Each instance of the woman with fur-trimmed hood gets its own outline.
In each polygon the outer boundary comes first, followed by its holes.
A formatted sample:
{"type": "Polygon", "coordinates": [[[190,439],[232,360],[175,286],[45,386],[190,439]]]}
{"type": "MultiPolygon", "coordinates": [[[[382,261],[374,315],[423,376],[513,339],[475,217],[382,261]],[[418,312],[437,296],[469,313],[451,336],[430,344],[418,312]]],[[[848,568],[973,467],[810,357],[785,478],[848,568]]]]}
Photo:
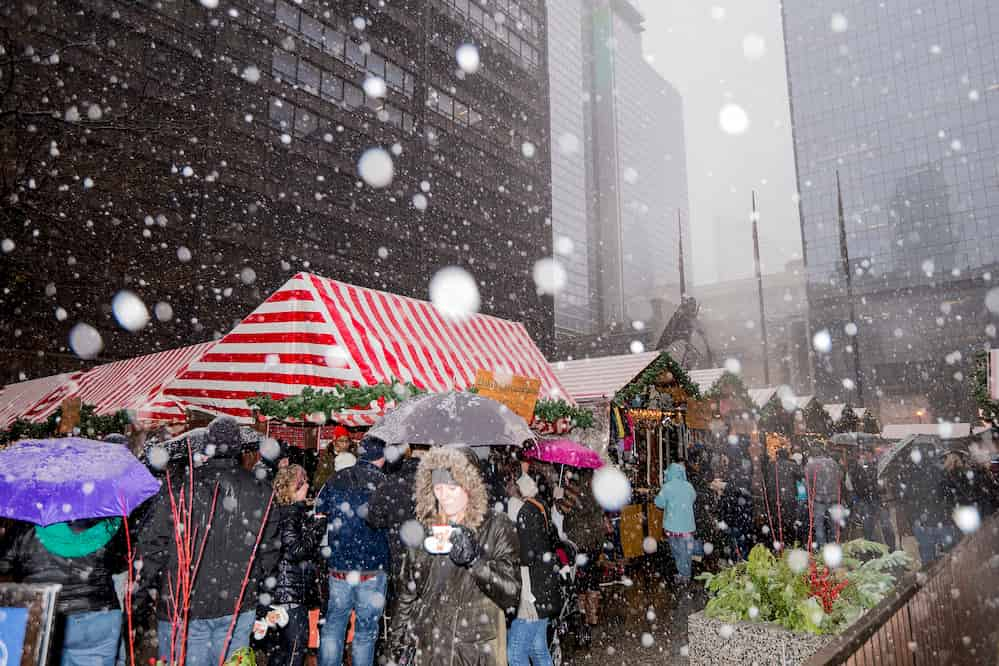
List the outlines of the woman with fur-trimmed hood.
{"type": "Polygon", "coordinates": [[[519,544],[515,527],[506,515],[489,510],[487,489],[480,474],[474,453],[470,449],[439,447],[430,450],[421,460],[414,485],[417,519],[429,535],[433,526],[445,523],[453,527],[448,548],[440,548],[432,537],[424,544],[407,544],[399,595],[399,607],[393,622],[394,657],[402,656],[406,647],[415,648],[413,664],[424,666],[492,666],[501,647],[498,639],[505,612],[516,610],[520,595],[519,544]],[[428,552],[428,546],[448,551],[439,555],[428,552]]]}

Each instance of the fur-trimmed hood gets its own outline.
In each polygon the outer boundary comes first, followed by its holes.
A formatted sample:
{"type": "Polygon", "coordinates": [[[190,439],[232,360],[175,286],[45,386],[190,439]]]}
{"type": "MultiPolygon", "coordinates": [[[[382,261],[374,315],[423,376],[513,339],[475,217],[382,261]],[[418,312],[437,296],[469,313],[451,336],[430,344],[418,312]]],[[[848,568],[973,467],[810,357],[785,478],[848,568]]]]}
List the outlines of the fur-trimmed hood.
{"type": "Polygon", "coordinates": [[[432,474],[435,469],[447,469],[455,480],[470,495],[463,526],[475,529],[480,528],[488,512],[488,493],[480,473],[475,454],[471,449],[452,447],[433,447],[422,457],[416,475],[414,489],[417,519],[426,527],[432,526],[439,511],[433,489],[432,474]]]}

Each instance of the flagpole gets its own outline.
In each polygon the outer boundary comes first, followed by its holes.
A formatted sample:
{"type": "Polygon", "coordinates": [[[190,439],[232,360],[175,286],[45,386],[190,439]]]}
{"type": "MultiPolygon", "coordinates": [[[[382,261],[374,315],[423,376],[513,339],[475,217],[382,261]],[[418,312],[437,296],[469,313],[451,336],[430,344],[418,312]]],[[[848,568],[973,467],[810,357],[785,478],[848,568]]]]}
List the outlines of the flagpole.
{"type": "Polygon", "coordinates": [[[758,290],[760,322],[763,351],[764,384],[770,386],[770,377],[768,351],[768,338],[766,324],[764,299],[762,278],[760,257],[758,227],[758,214],[756,204],[756,191],[752,190],[752,231],[755,267],[755,272],[758,290]]]}
{"type": "Polygon", "coordinates": [[[853,337],[851,344],[853,352],[855,389],[857,393],[857,402],[858,406],[863,406],[863,387],[861,379],[859,335],[859,325],[856,320],[855,306],[852,283],[852,271],[850,267],[849,253],[845,225],[845,217],[839,172],[837,169],[836,174],[840,251],[845,280],[849,313],[849,322],[857,327],[857,332],[853,337]]]}

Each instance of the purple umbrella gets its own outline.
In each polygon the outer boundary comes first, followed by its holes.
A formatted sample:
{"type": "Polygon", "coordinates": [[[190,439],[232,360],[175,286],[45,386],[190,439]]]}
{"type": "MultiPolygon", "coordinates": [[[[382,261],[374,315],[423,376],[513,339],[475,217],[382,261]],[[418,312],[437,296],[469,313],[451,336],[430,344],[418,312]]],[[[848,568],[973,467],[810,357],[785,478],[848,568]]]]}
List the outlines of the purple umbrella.
{"type": "Polygon", "coordinates": [[[524,452],[524,457],[550,463],[568,465],[572,467],[594,469],[601,468],[604,464],[598,453],[577,442],[566,439],[558,440],[542,440],[524,452]]]}
{"type": "Polygon", "coordinates": [[[159,490],[160,484],[124,445],[72,437],[59,439],[21,441],[0,453],[0,516],[47,526],[59,522],[91,518],[120,517],[129,513],[159,490]]]}

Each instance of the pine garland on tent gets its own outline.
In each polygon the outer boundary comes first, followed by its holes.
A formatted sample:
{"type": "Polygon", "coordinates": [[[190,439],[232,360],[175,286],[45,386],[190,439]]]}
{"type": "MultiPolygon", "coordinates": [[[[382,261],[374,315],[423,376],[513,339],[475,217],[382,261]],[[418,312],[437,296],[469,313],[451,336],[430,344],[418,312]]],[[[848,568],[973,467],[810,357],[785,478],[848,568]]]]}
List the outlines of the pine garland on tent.
{"type": "Polygon", "coordinates": [[[975,369],[971,378],[971,390],[981,414],[981,419],[990,424],[993,429],[999,429],[999,401],[991,400],[988,383],[988,353],[981,352],[976,355],[975,362],[975,369]]]}
{"type": "Polygon", "coordinates": [[[789,411],[785,409],[781,398],[776,394],[761,408],[759,420],[761,429],[765,431],[781,434],[787,436],[793,435],[795,431],[795,411],[789,411]]]}
{"type": "Polygon", "coordinates": [[[722,374],[705,395],[705,399],[712,401],[723,399],[738,401],[741,405],[743,409],[751,412],[755,410],[756,406],[750,394],[741,377],[727,371],[722,374]]]}
{"type": "Polygon", "coordinates": [[[594,414],[588,409],[574,406],[561,399],[539,399],[535,405],[534,415],[536,420],[546,423],[554,423],[567,418],[575,428],[587,429],[594,425],[594,414]]]}
{"type": "Polygon", "coordinates": [[[851,404],[847,403],[844,407],[839,419],[835,424],[835,431],[839,433],[844,433],[857,432],[860,428],[860,420],[853,408],[851,404]]]}
{"type": "MultiPolygon", "coordinates": [[[[131,421],[127,411],[122,410],[106,415],[97,415],[95,405],[83,404],[80,410],[80,421],[76,428],[80,436],[92,439],[100,439],[111,433],[125,433],[131,421]]],[[[57,408],[44,422],[37,423],[24,419],[17,419],[5,430],[0,431],[0,449],[12,443],[24,439],[44,439],[58,436],[58,429],[61,418],[61,408],[57,408]]]]}
{"type": "Polygon", "coordinates": [[[344,386],[328,391],[317,390],[311,387],[305,387],[300,394],[277,399],[262,393],[247,399],[247,403],[258,410],[261,415],[282,420],[309,420],[313,415],[322,414],[324,420],[335,420],[337,414],[353,409],[368,409],[372,403],[381,400],[399,402],[426,391],[411,384],[392,384],[381,383],[357,387],[344,386]]]}
{"type": "Polygon", "coordinates": [[[613,402],[620,406],[629,406],[633,398],[645,394],[649,386],[655,384],[659,376],[665,372],[672,374],[673,378],[692,400],[700,399],[701,395],[698,387],[690,378],[686,370],[667,353],[663,352],[634,379],[630,383],[615,394],[613,402]]]}

